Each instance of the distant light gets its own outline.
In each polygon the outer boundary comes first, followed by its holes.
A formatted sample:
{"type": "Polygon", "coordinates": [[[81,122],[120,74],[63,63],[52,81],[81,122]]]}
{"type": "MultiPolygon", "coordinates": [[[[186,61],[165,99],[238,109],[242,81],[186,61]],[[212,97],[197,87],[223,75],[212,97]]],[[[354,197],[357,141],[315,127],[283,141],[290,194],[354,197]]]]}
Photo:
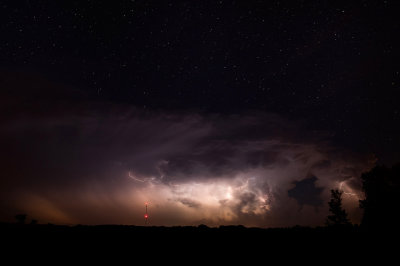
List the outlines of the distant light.
{"type": "Polygon", "coordinates": [[[146,218],[147,220],[148,216],[147,213],[146,215],[145,213],[144,218],[146,218]]]}

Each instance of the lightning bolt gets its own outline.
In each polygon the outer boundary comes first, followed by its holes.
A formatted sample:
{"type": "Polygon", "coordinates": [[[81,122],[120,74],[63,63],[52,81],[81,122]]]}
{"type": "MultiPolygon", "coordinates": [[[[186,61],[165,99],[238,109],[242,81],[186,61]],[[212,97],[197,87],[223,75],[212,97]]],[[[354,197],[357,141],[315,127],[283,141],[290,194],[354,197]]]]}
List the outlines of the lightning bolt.
{"type": "Polygon", "coordinates": [[[136,181],[144,183],[146,180],[143,180],[136,177],[132,175],[130,171],[128,173],[129,178],[130,178],[136,181]]]}
{"type": "Polygon", "coordinates": [[[145,183],[149,183],[150,185],[154,185],[154,183],[159,184],[160,182],[157,178],[153,177],[149,177],[147,178],[141,179],[135,176],[129,171],[128,173],[128,177],[133,180],[138,182],[145,183]]]}
{"type": "Polygon", "coordinates": [[[128,173],[128,177],[133,180],[139,182],[143,183],[147,182],[151,184],[155,183],[157,184],[161,183],[162,180],[165,176],[164,171],[163,173],[162,166],[164,165],[168,165],[169,162],[165,160],[163,160],[157,163],[159,164],[156,165],[156,169],[159,174],[159,177],[150,176],[150,177],[143,178],[141,179],[135,176],[129,171],[128,173]]]}
{"type": "Polygon", "coordinates": [[[340,182],[339,190],[344,191],[342,192],[346,195],[355,196],[359,196],[357,194],[349,192],[347,192],[342,189],[343,185],[345,182],[346,181],[341,181],[343,182],[340,182]]]}

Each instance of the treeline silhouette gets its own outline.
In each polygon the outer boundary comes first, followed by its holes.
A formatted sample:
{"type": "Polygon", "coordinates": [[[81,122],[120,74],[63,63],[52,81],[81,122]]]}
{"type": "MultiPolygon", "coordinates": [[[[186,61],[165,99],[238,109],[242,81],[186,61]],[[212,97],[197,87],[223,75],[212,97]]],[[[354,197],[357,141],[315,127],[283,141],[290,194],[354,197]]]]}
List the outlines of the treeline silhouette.
{"type": "Polygon", "coordinates": [[[328,226],[347,226],[351,225],[350,221],[349,221],[347,212],[345,210],[342,205],[342,197],[343,191],[342,191],[338,189],[335,189],[331,190],[331,199],[328,204],[329,206],[329,210],[331,213],[331,215],[328,215],[326,222],[327,227],[328,226]]]}
{"type": "Polygon", "coordinates": [[[362,174],[361,178],[365,195],[365,199],[360,201],[360,206],[364,211],[363,217],[361,223],[362,226],[371,230],[375,230],[394,229],[399,227],[399,215],[398,211],[400,206],[400,163],[399,163],[390,168],[385,166],[377,166],[367,173],[362,174]]]}
{"type": "Polygon", "coordinates": [[[27,244],[32,247],[41,246],[51,248],[72,243],[76,246],[98,247],[104,245],[108,246],[113,245],[121,246],[171,250],[175,250],[173,243],[184,250],[196,246],[197,251],[220,249],[251,248],[258,248],[258,243],[266,250],[279,248],[286,249],[310,249],[321,252],[332,250],[343,252],[353,252],[356,247],[361,253],[375,245],[387,244],[398,239],[394,232],[398,232],[398,224],[397,211],[399,204],[399,191],[400,163],[392,167],[377,166],[361,176],[365,198],[360,203],[360,207],[365,211],[360,225],[352,225],[342,205],[342,191],[335,189],[331,190],[331,199],[328,204],[331,212],[326,221],[326,226],[314,227],[307,227],[297,226],[289,228],[247,228],[243,226],[222,226],[214,228],[205,225],[165,227],[161,226],[139,226],[107,225],[89,226],[85,225],[67,226],[48,224],[40,224],[34,219],[30,222],[26,222],[28,216],[24,214],[15,215],[17,223],[0,223],[0,235],[4,243],[10,243],[16,247],[27,244]],[[382,237],[378,242],[372,242],[377,237],[382,237]],[[387,238],[393,238],[390,242],[387,238]]]}
{"type": "MultiPolygon", "coordinates": [[[[398,231],[399,223],[399,218],[398,210],[400,206],[400,163],[394,165],[390,168],[383,165],[379,165],[366,172],[361,175],[362,187],[364,194],[364,199],[360,201],[360,207],[363,211],[363,215],[360,226],[365,231],[398,231]]],[[[342,197],[343,191],[336,189],[331,189],[331,199],[328,204],[331,215],[327,216],[326,225],[330,227],[347,227],[351,225],[347,214],[342,205],[342,197]]]]}

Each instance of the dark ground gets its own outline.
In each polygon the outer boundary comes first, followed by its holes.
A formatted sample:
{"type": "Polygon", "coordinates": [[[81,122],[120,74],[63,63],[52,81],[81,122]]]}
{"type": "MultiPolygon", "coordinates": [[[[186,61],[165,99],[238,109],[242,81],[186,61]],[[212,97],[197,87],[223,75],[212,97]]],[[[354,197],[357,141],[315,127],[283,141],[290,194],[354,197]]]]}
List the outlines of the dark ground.
{"type": "Polygon", "coordinates": [[[224,261],[261,260],[277,259],[281,261],[314,262],[325,264],[325,261],[341,263],[350,260],[356,262],[378,258],[383,261],[396,254],[398,247],[396,234],[390,231],[368,231],[356,226],[337,228],[320,227],[314,228],[303,227],[263,229],[259,228],[246,228],[242,226],[222,226],[218,228],[210,228],[205,226],[191,227],[153,227],[110,225],[88,226],[80,225],[74,226],[48,225],[26,225],[3,223],[0,226],[4,254],[30,254],[40,260],[53,256],[60,258],[70,259],[83,255],[94,260],[100,259],[104,256],[117,259],[126,258],[136,261],[161,260],[171,262],[176,260],[182,263],[184,258],[188,257],[193,261],[184,264],[189,265],[201,261],[217,258],[224,261]]]}

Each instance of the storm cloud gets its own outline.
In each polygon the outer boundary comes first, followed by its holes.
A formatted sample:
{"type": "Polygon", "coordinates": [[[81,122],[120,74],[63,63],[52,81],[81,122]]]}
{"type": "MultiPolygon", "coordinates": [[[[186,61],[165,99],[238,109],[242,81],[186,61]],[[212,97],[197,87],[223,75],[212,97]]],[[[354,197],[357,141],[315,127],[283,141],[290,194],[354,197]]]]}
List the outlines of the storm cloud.
{"type": "Polygon", "coordinates": [[[293,121],[277,115],[263,112],[249,112],[237,114],[200,113],[196,112],[149,111],[122,104],[96,103],[82,101],[71,106],[65,98],[57,100],[36,101],[32,104],[19,99],[19,108],[2,117],[0,138],[2,149],[0,154],[3,165],[1,184],[1,220],[9,220],[17,213],[23,212],[42,222],[103,224],[108,223],[143,225],[144,202],[149,202],[150,223],[154,225],[241,224],[248,226],[262,226],[319,225],[323,223],[328,211],[329,189],[340,187],[345,191],[344,198],[345,205],[354,223],[359,220],[358,201],[361,196],[359,175],[373,165],[374,158],[365,154],[359,154],[330,145],[330,132],[309,131],[300,121],[293,121]],[[41,112],[44,107],[53,111],[41,112]]]}

